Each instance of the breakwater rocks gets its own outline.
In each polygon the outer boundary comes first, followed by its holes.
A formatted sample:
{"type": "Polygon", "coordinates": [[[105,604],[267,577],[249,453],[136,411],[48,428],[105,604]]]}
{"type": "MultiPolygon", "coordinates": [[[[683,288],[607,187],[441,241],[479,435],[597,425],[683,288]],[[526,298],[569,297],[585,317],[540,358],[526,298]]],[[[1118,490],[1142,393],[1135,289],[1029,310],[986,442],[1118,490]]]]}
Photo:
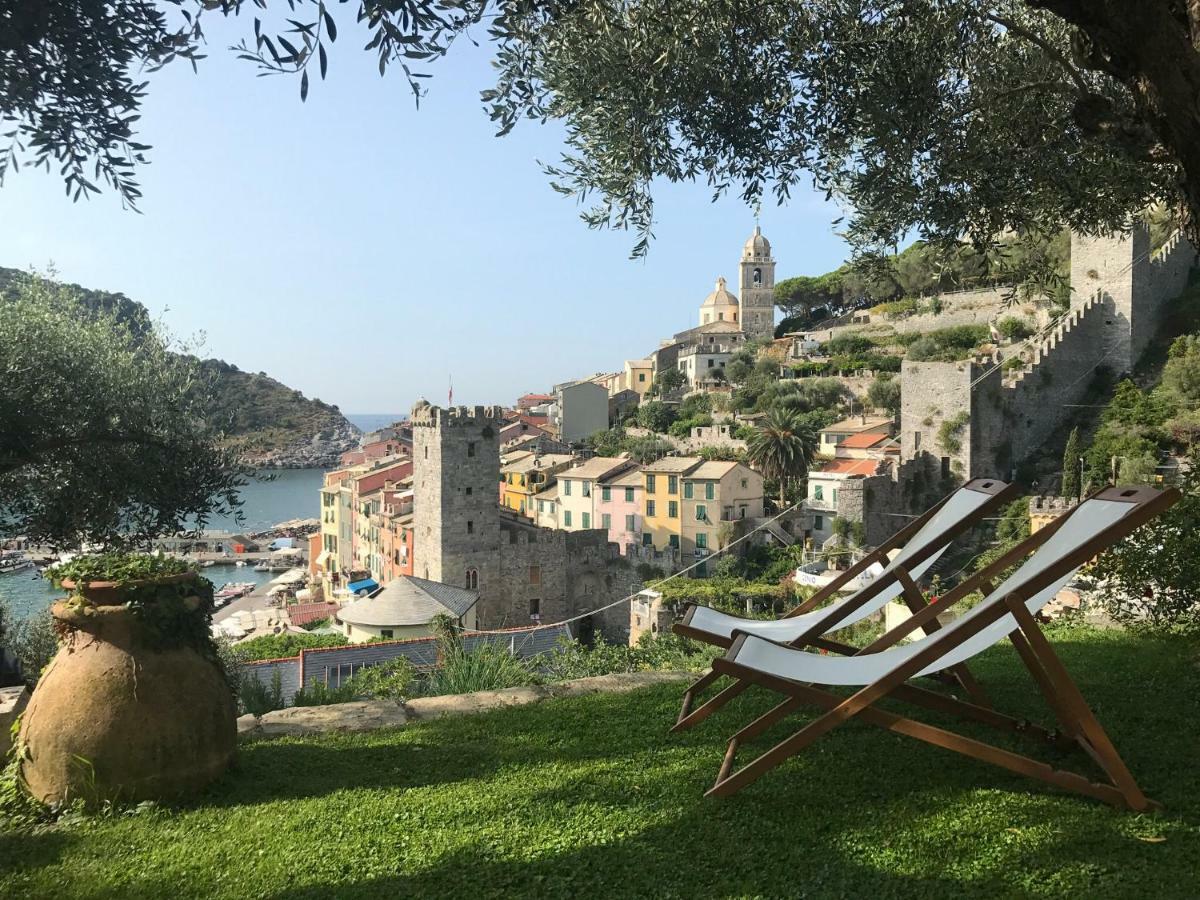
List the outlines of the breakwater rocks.
{"type": "Polygon", "coordinates": [[[341,453],[358,448],[361,435],[360,430],[348,421],[341,425],[320,431],[305,439],[298,440],[286,446],[247,455],[246,462],[256,468],[278,468],[282,469],[305,468],[332,468],[340,464],[341,453]]]}

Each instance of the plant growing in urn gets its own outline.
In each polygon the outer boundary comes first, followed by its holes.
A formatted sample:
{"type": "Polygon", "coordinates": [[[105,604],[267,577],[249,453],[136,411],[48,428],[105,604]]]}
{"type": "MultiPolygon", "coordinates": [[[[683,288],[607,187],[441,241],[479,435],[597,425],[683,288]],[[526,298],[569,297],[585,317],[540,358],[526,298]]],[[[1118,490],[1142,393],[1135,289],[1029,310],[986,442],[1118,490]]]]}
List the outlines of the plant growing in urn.
{"type": "Polygon", "coordinates": [[[23,534],[39,544],[88,552],[52,570],[55,585],[68,592],[51,610],[60,640],[59,651],[43,672],[22,719],[18,742],[23,780],[33,796],[44,802],[162,799],[195,790],[220,774],[232,760],[236,744],[235,704],[209,633],[213,586],[181,560],[144,553],[154,537],[202,527],[213,515],[237,512],[243,471],[222,444],[219,426],[209,420],[210,388],[194,358],[180,354],[157,328],[118,306],[102,308],[71,289],[33,275],[0,300],[0,522],[0,535],[23,534]]]}

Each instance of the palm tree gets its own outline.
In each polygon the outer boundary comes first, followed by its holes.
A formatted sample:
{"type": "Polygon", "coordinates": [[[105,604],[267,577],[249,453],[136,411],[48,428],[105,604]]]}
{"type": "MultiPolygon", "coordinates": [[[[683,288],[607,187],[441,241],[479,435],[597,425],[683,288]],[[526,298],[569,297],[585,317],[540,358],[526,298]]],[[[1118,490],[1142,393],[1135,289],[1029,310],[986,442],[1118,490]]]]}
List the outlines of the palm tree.
{"type": "Polygon", "coordinates": [[[801,414],[793,410],[774,408],[768,412],[762,423],[748,439],[748,459],[766,478],[778,481],[780,489],[780,510],[785,507],[786,487],[790,482],[804,478],[816,453],[817,445],[817,433],[801,414]]]}

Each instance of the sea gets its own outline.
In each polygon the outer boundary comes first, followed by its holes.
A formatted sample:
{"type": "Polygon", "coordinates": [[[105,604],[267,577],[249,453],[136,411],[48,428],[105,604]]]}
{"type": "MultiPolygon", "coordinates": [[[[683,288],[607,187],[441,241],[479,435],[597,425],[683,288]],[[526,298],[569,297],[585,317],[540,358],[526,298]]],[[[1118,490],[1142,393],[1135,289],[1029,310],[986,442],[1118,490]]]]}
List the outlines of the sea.
{"type": "MultiPolygon", "coordinates": [[[[262,471],[241,490],[243,521],[239,523],[232,517],[215,517],[205,524],[207,530],[250,532],[266,530],[276,524],[298,518],[319,518],[319,489],[323,481],[324,469],[284,469],[262,471]]],[[[0,576],[0,602],[14,618],[23,619],[43,609],[62,595],[48,581],[36,576],[33,569],[0,576]]],[[[278,573],[254,572],[251,566],[217,565],[203,571],[218,587],[228,581],[252,581],[257,584],[269,581],[278,573]]],[[[403,414],[351,414],[346,417],[366,433],[407,417],[403,414]]]]}

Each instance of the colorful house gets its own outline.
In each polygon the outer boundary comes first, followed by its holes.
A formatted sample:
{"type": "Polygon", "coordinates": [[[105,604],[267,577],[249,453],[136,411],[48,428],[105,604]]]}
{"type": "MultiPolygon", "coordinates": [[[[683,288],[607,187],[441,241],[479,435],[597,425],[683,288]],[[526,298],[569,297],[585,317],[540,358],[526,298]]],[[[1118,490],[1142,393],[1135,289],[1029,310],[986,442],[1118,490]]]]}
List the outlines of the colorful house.
{"type": "Polygon", "coordinates": [[[507,455],[500,471],[500,477],[503,485],[502,504],[521,515],[533,519],[534,515],[533,496],[554,482],[556,474],[568,468],[573,460],[571,454],[540,454],[523,451],[515,454],[507,455]]]}
{"type": "Polygon", "coordinates": [[[683,477],[681,540],[682,561],[685,566],[699,563],[693,574],[699,578],[709,574],[706,558],[726,545],[738,534],[743,520],[762,517],[764,513],[763,476],[741,463],[729,461],[705,461],[683,477]]]}
{"type": "Polygon", "coordinates": [[[635,463],[627,458],[611,457],[593,457],[580,465],[558,472],[559,527],[564,530],[572,531],[602,528],[607,531],[611,529],[611,521],[603,519],[603,515],[612,515],[597,510],[597,502],[603,495],[611,495],[611,486],[603,482],[635,467],[635,463]]]}
{"type": "Polygon", "coordinates": [[[610,541],[618,545],[622,555],[627,555],[631,545],[636,546],[641,544],[644,503],[643,498],[644,493],[643,476],[638,466],[631,467],[601,479],[599,496],[595,498],[595,509],[602,527],[607,528],[610,541]]]}
{"type": "Polygon", "coordinates": [[[678,550],[682,545],[682,523],[681,519],[682,479],[704,462],[698,457],[665,457],[657,461],[643,466],[641,471],[643,487],[643,511],[642,544],[660,551],[669,547],[678,550]]]}

